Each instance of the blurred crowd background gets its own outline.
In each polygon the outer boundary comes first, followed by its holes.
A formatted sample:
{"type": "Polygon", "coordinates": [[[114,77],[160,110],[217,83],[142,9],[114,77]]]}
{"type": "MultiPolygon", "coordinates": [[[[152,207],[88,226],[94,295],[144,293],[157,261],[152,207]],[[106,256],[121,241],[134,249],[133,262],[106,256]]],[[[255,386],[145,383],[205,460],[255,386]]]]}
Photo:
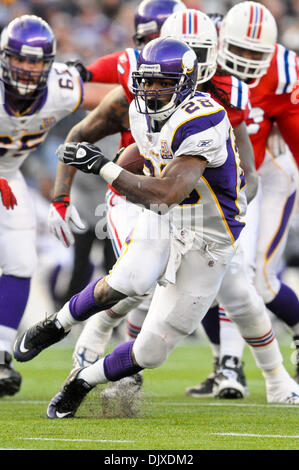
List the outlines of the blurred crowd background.
{"type": "MultiPolygon", "coordinates": [[[[1,30],[12,18],[26,13],[35,14],[44,18],[52,26],[58,42],[58,59],[64,61],[76,55],[81,58],[84,62],[89,63],[102,55],[132,46],[133,20],[135,10],[140,2],[135,0],[1,0],[0,5],[0,26],[1,30]]],[[[299,0],[264,0],[260,2],[270,9],[277,21],[279,30],[279,41],[286,46],[299,52],[299,0]]],[[[240,2],[233,0],[187,0],[183,2],[190,8],[197,8],[206,13],[220,13],[224,14],[235,4],[240,2]]]]}
{"type": "MultiPolygon", "coordinates": [[[[101,56],[130,47],[134,47],[132,39],[134,32],[134,13],[140,1],[132,0],[0,0],[0,31],[15,17],[25,14],[35,14],[46,20],[52,27],[57,40],[57,61],[65,61],[76,58],[81,59],[86,66],[101,56]]],[[[26,161],[23,170],[32,189],[37,207],[38,223],[38,246],[41,258],[41,266],[49,265],[49,269],[45,268],[47,282],[52,283],[52,294],[58,298],[57,288],[66,290],[68,283],[65,269],[61,271],[61,265],[69,271],[69,277],[72,276],[74,261],[74,250],[66,250],[57,242],[50,238],[47,226],[47,216],[56,168],[55,150],[64,140],[70,128],[85,116],[85,111],[78,110],[51,131],[45,143],[26,161]],[[62,271],[64,282],[58,281],[58,276],[62,271]]],[[[82,246],[86,247],[86,242],[91,244],[84,256],[90,259],[85,267],[79,266],[79,271],[93,269],[96,264],[97,271],[106,271],[111,260],[108,253],[108,266],[104,255],[99,257],[98,246],[93,257],[91,249],[96,222],[95,209],[99,203],[103,203],[106,186],[103,182],[95,178],[92,185],[90,176],[82,174],[76,176],[72,192],[72,197],[85,221],[89,238],[82,246]]],[[[277,21],[279,34],[278,42],[299,53],[299,0],[264,0],[260,2],[270,9],[277,21]]],[[[294,267],[299,274],[299,252],[298,248],[299,228],[299,210],[293,219],[284,265],[281,270],[288,275],[289,271],[284,271],[284,267],[294,267]]],[[[185,0],[186,7],[199,9],[206,13],[219,13],[224,14],[235,4],[240,2],[235,0],[185,0]]],[[[100,144],[109,157],[113,157],[118,147],[118,135],[100,144]]],[[[299,275],[286,279],[299,292],[299,275]]],[[[78,256],[83,259],[79,252],[78,256]]]]}

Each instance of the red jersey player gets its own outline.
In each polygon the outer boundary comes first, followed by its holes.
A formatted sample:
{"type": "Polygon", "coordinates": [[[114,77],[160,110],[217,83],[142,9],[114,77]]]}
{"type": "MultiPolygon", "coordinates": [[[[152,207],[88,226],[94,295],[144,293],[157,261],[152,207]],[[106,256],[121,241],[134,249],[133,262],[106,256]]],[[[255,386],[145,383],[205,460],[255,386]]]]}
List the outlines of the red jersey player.
{"type": "MultiPolygon", "coordinates": [[[[245,81],[250,86],[250,99],[252,107],[247,123],[260,180],[260,192],[248,212],[250,216],[245,231],[247,252],[253,256],[246,261],[255,270],[250,272],[257,289],[269,310],[287,324],[292,331],[295,344],[299,344],[299,303],[296,294],[286,285],[278,279],[277,272],[284,249],[297,189],[297,173],[290,150],[299,166],[299,154],[297,146],[297,136],[299,129],[299,106],[291,93],[297,81],[298,65],[296,54],[276,42],[277,34],[276,22],[269,10],[259,3],[248,1],[235,5],[224,18],[220,27],[218,61],[222,69],[245,81]],[[278,130],[282,137],[275,135],[278,130]]],[[[220,315],[221,337],[220,352],[221,374],[212,377],[214,395],[225,398],[243,397],[247,393],[241,373],[241,349],[239,335],[222,311],[220,315]]],[[[297,362],[295,379],[299,382],[299,366],[297,362]]],[[[195,392],[193,396],[204,396],[195,392]]]]}

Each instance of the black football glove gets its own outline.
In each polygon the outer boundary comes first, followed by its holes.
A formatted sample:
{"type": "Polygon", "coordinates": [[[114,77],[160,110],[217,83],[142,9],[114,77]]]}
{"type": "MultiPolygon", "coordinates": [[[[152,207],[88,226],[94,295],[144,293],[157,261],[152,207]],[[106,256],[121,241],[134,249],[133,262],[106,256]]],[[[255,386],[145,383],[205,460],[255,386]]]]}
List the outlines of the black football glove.
{"type": "Polygon", "coordinates": [[[87,69],[86,68],[80,60],[78,60],[74,59],[74,60],[67,61],[66,64],[69,66],[74,66],[77,70],[78,71],[83,82],[90,82],[92,79],[92,72],[91,72],[87,69]]]}
{"type": "Polygon", "coordinates": [[[100,170],[104,165],[110,161],[110,160],[105,157],[100,149],[96,146],[86,142],[77,143],[73,142],[62,144],[57,148],[56,154],[60,161],[64,162],[66,165],[70,165],[83,172],[87,173],[91,173],[99,175],[100,170]]]}

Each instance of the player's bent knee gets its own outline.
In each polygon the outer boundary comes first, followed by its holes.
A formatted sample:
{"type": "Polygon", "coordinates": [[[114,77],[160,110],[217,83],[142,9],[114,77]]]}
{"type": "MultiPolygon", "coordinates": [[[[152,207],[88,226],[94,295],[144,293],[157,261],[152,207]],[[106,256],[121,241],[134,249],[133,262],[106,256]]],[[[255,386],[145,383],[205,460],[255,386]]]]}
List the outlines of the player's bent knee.
{"type": "Polygon", "coordinates": [[[167,356],[167,345],[164,339],[160,336],[150,331],[142,331],[138,336],[134,344],[133,348],[133,352],[137,363],[140,367],[149,369],[158,367],[166,360],[167,356]]]}
{"type": "Polygon", "coordinates": [[[263,310],[264,304],[262,299],[253,286],[247,285],[245,289],[239,290],[236,291],[236,295],[221,296],[219,299],[222,306],[228,312],[230,317],[233,318],[236,316],[245,315],[249,312],[251,316],[258,315],[263,310]]]}
{"type": "Polygon", "coordinates": [[[137,296],[146,296],[154,285],[155,285],[156,281],[157,280],[152,277],[144,277],[144,273],[140,273],[140,275],[138,279],[137,278],[132,286],[132,290],[134,291],[134,297],[137,296]]]}

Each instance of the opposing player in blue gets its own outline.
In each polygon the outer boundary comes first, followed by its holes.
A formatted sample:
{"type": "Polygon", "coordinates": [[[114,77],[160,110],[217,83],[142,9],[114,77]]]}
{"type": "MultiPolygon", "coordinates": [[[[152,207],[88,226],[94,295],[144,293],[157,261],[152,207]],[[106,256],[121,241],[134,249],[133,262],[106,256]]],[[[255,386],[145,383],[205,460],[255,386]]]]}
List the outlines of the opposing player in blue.
{"type": "MultiPolygon", "coordinates": [[[[195,91],[197,84],[197,59],[193,50],[183,42],[168,38],[158,38],[147,44],[138,58],[138,71],[133,74],[135,100],[130,107],[130,120],[132,133],[146,166],[148,176],[140,176],[129,173],[106,159],[98,147],[83,143],[67,143],[58,149],[59,158],[83,172],[99,174],[132,202],[142,204],[144,208],[137,221],[134,231],[127,239],[126,248],[108,276],[94,281],[68,301],[59,312],[33,326],[17,338],[14,349],[15,358],[22,362],[30,360],[47,347],[59,341],[67,335],[73,325],[114,304],[125,296],[142,295],[158,282],[148,314],[136,341],[129,341],[118,346],[109,354],[90,366],[73,370],[59,392],[50,402],[47,412],[48,418],[63,418],[73,416],[85,396],[94,386],[134,374],[145,368],[154,368],[160,366],[180,341],[194,331],[218,294],[224,276],[238,248],[238,238],[244,226],[243,218],[246,210],[245,182],[231,126],[224,108],[205,93],[195,91]]],[[[242,334],[250,344],[253,337],[261,346],[253,352],[258,366],[263,370],[269,402],[299,403],[299,387],[290,377],[283,366],[277,341],[272,331],[270,320],[262,302],[253,291],[246,294],[254,306],[254,312],[234,311],[235,319],[242,334]],[[265,334],[269,340],[264,343],[265,334]]]]}

